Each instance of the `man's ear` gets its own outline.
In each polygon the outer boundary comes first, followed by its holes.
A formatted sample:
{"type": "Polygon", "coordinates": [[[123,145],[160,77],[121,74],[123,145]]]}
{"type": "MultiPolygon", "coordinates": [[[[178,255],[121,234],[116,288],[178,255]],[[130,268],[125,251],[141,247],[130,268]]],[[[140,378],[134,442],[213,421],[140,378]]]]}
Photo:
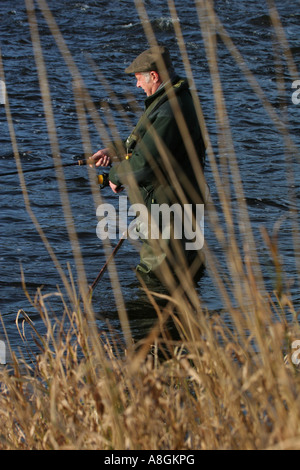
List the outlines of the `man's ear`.
{"type": "Polygon", "coordinates": [[[160,79],[160,78],[159,74],[155,71],[151,71],[150,73],[150,77],[151,76],[154,83],[158,82],[160,79]]]}

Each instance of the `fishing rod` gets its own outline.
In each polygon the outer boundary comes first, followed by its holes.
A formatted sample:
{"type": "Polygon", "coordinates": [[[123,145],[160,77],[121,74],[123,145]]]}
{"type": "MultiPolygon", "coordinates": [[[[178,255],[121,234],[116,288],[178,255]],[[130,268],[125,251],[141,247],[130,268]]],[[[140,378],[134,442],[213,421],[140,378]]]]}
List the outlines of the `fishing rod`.
{"type": "MultiPolygon", "coordinates": [[[[100,186],[101,190],[105,187],[109,186],[109,182],[108,173],[105,173],[97,175],[97,181],[100,186]]],[[[62,167],[77,166],[81,166],[86,165],[92,163],[92,161],[84,159],[81,159],[75,162],[63,164],[61,165],[62,167]]],[[[52,166],[41,167],[30,169],[26,169],[22,171],[24,173],[35,172],[39,171],[44,170],[54,169],[55,168],[52,164],[52,166]]],[[[0,174],[0,177],[12,176],[16,176],[18,174],[15,170],[14,172],[9,172],[0,174]]]]}
{"type": "MultiPolygon", "coordinates": [[[[86,165],[91,163],[93,162],[88,159],[81,159],[74,162],[66,163],[61,165],[61,167],[76,166],[81,166],[86,165]]],[[[55,169],[55,165],[51,165],[51,166],[31,168],[22,170],[22,173],[25,173],[34,172],[52,169],[55,169]]],[[[0,173],[0,177],[12,176],[16,176],[18,173],[15,171],[12,172],[0,173]]]]}
{"type": "Polygon", "coordinates": [[[117,244],[107,259],[104,265],[101,269],[94,281],[89,287],[90,291],[91,296],[96,286],[101,279],[107,268],[109,264],[115,256],[118,251],[127,237],[127,231],[125,231],[117,244]]]}
{"type": "MultiPolygon", "coordinates": [[[[89,165],[87,164],[92,164],[95,162],[91,159],[78,159],[77,161],[68,163],[63,163],[65,164],[60,165],[61,167],[80,166],[89,165]]],[[[42,171],[51,169],[55,169],[55,165],[51,165],[51,166],[31,168],[22,170],[22,173],[26,173],[33,172],[42,171]]],[[[13,171],[11,172],[2,173],[1,172],[0,177],[12,176],[16,176],[18,173],[17,171],[13,171]]],[[[127,155],[123,158],[126,159],[126,160],[130,158],[131,154],[125,154],[127,155]]],[[[113,161],[120,161],[119,157],[118,159],[113,159],[113,161]]],[[[99,185],[104,183],[99,181],[99,185]]],[[[99,175],[99,177],[103,176],[104,175],[99,175]]],[[[108,185],[108,181],[107,184],[105,185],[108,185]]]]}
{"type": "Polygon", "coordinates": [[[105,263],[99,272],[97,276],[91,285],[89,287],[91,297],[96,286],[99,282],[103,276],[108,267],[108,266],[116,255],[119,250],[124,242],[130,235],[131,231],[133,231],[136,227],[136,223],[134,223],[134,224],[127,228],[122,234],[122,235],[117,244],[112,251],[108,257],[105,263]]]}

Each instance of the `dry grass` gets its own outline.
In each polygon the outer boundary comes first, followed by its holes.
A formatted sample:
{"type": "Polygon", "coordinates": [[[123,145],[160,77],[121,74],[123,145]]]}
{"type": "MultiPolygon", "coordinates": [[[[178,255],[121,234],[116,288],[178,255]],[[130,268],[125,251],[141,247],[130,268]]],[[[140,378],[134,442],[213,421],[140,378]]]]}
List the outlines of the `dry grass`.
{"type": "MultiPolygon", "coordinates": [[[[99,340],[95,346],[91,339],[91,329],[96,327],[78,312],[65,312],[65,320],[49,321],[41,293],[34,301],[47,326],[48,334],[42,338],[35,333],[40,352],[32,365],[13,359],[13,370],[1,370],[0,420],[1,426],[0,440],[2,449],[96,449],[165,450],[299,448],[300,388],[299,372],[290,360],[291,342],[300,335],[298,325],[289,325],[284,321],[272,322],[274,303],[266,300],[251,313],[251,326],[245,318],[245,336],[239,337],[234,326],[229,329],[220,316],[210,317],[185,308],[181,314],[193,324],[190,332],[178,325],[183,341],[167,343],[172,355],[168,360],[162,360],[159,354],[161,340],[155,331],[156,348],[135,347],[128,351],[123,351],[99,332],[99,340]],[[258,346],[262,349],[255,353],[258,346]]],[[[277,305],[278,310],[292,308],[284,297],[277,305]]],[[[19,312],[18,323],[30,323],[24,312],[19,312]]],[[[165,310],[173,316],[173,309],[171,304],[165,310]]],[[[155,343],[152,337],[148,344],[155,343]]]]}
{"type": "MultiPolygon", "coordinates": [[[[197,292],[187,283],[172,291],[164,308],[158,306],[156,296],[148,291],[148,295],[157,312],[157,323],[147,338],[139,344],[133,344],[129,335],[123,348],[113,335],[103,334],[96,326],[77,244],[76,234],[70,222],[69,233],[80,280],[79,293],[65,276],[31,208],[24,181],[8,104],[6,109],[26,207],[60,274],[69,298],[68,304],[63,302],[61,319],[48,314],[45,297],[40,290],[31,301],[45,323],[47,333],[42,337],[35,330],[25,311],[18,312],[17,323],[22,340],[27,344],[28,329],[32,331],[40,352],[30,362],[17,359],[13,352],[10,367],[0,369],[0,449],[79,449],[120,450],[281,449],[300,449],[300,369],[292,360],[292,342],[300,338],[298,318],[286,285],[275,238],[262,231],[278,281],[275,292],[267,292],[264,287],[257,252],[252,236],[246,206],[241,206],[240,233],[234,238],[231,204],[206,132],[200,104],[195,98],[198,115],[207,139],[209,160],[222,206],[225,223],[223,228],[212,206],[210,210],[210,224],[226,255],[229,277],[224,278],[210,247],[206,247],[207,267],[223,298],[227,321],[220,315],[211,315],[203,309],[197,292]],[[175,322],[181,340],[171,340],[165,327],[170,316],[175,322]],[[239,236],[242,241],[246,231],[248,242],[239,248],[239,236]],[[229,247],[225,241],[230,234],[232,242],[229,247]],[[168,349],[168,356],[163,358],[162,349],[168,349]]],[[[220,129],[220,155],[232,155],[227,164],[234,182],[235,193],[242,202],[243,191],[232,142],[228,139],[223,149],[222,128],[231,136],[222,96],[222,86],[218,81],[215,42],[215,27],[237,61],[268,112],[274,119],[274,125],[278,124],[276,112],[267,101],[253,76],[244,64],[208,2],[197,1],[200,25],[205,32],[208,62],[216,78],[215,103],[220,129]]],[[[46,116],[54,155],[60,155],[47,85],[45,67],[31,0],[26,0],[28,14],[45,107],[48,111],[46,116]]],[[[78,80],[77,71],[44,0],[37,0],[76,82],[74,89],[83,134],[85,113],[93,107],[83,84],[78,80]]],[[[60,161],[55,157],[64,209],[69,222],[73,221],[60,161]]],[[[190,69],[178,21],[176,30],[187,73],[190,69]]],[[[280,21],[273,7],[272,17],[276,34],[284,41],[280,21]]],[[[128,331],[128,321],[125,306],[121,303],[119,314],[124,330],[128,331]]],[[[289,152],[295,149],[286,129],[279,126],[289,152]]],[[[146,13],[142,2],[136,2],[138,12],[144,20],[146,13]]],[[[153,43],[153,32],[145,21],[145,32],[153,43]]],[[[295,221],[295,252],[297,252],[299,230],[295,221]]],[[[170,14],[176,17],[175,5],[169,0],[170,14]]],[[[100,201],[95,189],[95,205],[100,201]]],[[[292,58],[288,55],[289,63],[293,68],[292,58]]],[[[113,288],[118,292],[117,279],[113,288]]],[[[201,175],[199,185],[204,183],[201,175]]]]}

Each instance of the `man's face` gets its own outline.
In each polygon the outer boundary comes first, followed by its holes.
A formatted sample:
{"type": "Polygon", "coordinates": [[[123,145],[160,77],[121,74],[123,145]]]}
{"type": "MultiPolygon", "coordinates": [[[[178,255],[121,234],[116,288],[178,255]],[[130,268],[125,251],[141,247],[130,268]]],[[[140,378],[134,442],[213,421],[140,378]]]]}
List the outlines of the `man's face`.
{"type": "Polygon", "coordinates": [[[147,96],[150,96],[155,93],[161,82],[160,82],[158,74],[155,72],[150,72],[149,74],[145,75],[142,73],[136,73],[135,76],[137,81],[136,86],[143,89],[147,96]]]}

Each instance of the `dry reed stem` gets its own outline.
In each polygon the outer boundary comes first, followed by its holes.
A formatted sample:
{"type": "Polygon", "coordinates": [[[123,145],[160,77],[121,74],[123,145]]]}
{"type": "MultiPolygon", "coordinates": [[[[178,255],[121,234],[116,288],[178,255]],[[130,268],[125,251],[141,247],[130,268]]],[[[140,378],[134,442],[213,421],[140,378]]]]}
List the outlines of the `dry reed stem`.
{"type": "MultiPolygon", "coordinates": [[[[228,278],[221,272],[215,254],[207,247],[208,266],[222,297],[229,321],[204,309],[196,290],[184,279],[182,285],[175,289],[172,278],[168,278],[172,294],[163,298],[169,302],[161,308],[156,300],[163,297],[144,288],[157,314],[157,322],[144,340],[134,345],[128,333],[125,347],[121,346],[114,331],[105,332],[98,329],[92,315],[92,307],[87,300],[83,305],[91,314],[83,315],[78,299],[86,294],[87,283],[73,225],[68,226],[80,281],[78,294],[71,274],[67,280],[31,208],[19,158],[17,145],[8,103],[7,117],[26,207],[61,276],[71,301],[71,308],[63,299],[60,292],[54,293],[62,299],[62,313],[54,318],[47,310],[48,295],[39,290],[30,301],[44,322],[47,332],[45,336],[39,335],[26,311],[18,311],[16,322],[21,339],[32,356],[32,361],[18,358],[12,350],[9,366],[0,369],[0,449],[88,449],[119,450],[296,449],[300,449],[300,379],[298,366],[292,361],[292,342],[300,337],[297,311],[291,300],[284,280],[275,231],[272,237],[262,228],[265,242],[270,252],[278,282],[274,293],[266,292],[252,235],[247,246],[240,247],[237,235],[231,247],[225,246],[228,235],[233,236],[233,213],[229,181],[225,187],[208,137],[208,155],[225,218],[225,227],[213,211],[210,218],[211,226],[226,253],[228,278]],[[170,317],[175,323],[180,340],[170,339],[165,323],[170,317]],[[39,351],[38,355],[30,351],[31,335],[39,351]],[[293,316],[291,322],[286,319],[287,311],[293,316]]],[[[215,78],[214,89],[219,128],[220,151],[225,147],[224,164],[234,178],[234,190],[239,199],[243,199],[243,190],[226,111],[216,55],[216,30],[223,40],[258,95],[278,130],[283,133],[288,151],[293,151],[295,146],[276,114],[215,14],[211,2],[197,0],[196,5],[201,29],[204,33],[208,63],[215,78]]],[[[91,152],[86,117],[90,113],[102,138],[108,137],[46,2],[37,0],[73,77],[76,106],[86,154],[91,152]]],[[[32,36],[53,153],[59,155],[59,145],[56,134],[41,45],[39,40],[33,2],[26,0],[32,36]]],[[[68,221],[73,220],[59,157],[55,166],[61,182],[62,204],[68,221]]],[[[156,42],[143,1],[136,0],[136,6],[150,43],[156,42]]],[[[191,70],[179,22],[173,24],[183,57],[185,69],[191,78],[191,70]]],[[[243,236],[245,227],[252,229],[244,203],[240,207],[239,236],[243,236]]],[[[280,20],[271,1],[273,23],[278,37],[283,38],[280,20]]],[[[127,313],[121,300],[119,313],[124,333],[129,331],[127,313]]],[[[200,103],[193,94],[201,127],[207,132],[200,103]]],[[[114,292],[119,301],[120,292],[116,268],[113,264],[110,272],[115,279],[114,292]]],[[[172,19],[178,17],[173,0],[168,0],[172,19]]],[[[168,154],[162,143],[158,141],[164,160],[168,165],[168,154]]],[[[194,148],[189,148],[189,154],[197,172],[194,148]]],[[[116,123],[110,115],[111,134],[116,133],[116,123]]],[[[287,53],[290,70],[295,72],[292,56],[287,53]]],[[[188,136],[184,123],[178,115],[182,132],[188,136]]],[[[204,180],[198,172],[200,188],[204,180]]],[[[95,204],[99,200],[94,187],[95,204]]],[[[4,68],[0,59],[0,74],[4,68]]],[[[22,279],[25,292],[27,283],[22,279]]]]}

